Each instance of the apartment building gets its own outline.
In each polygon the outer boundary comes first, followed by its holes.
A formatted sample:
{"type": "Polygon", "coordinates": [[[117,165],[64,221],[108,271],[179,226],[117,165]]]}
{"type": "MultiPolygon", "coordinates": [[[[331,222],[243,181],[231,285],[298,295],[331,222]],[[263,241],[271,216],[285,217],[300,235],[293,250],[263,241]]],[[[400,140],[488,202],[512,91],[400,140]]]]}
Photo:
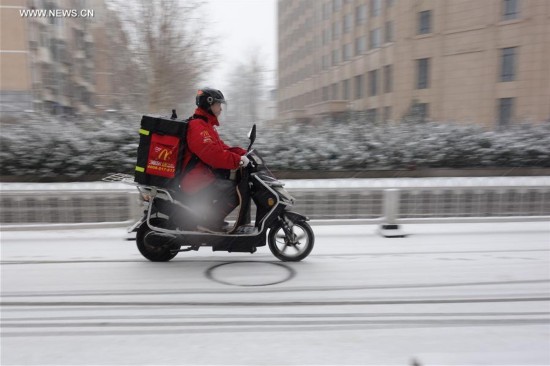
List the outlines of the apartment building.
{"type": "Polygon", "coordinates": [[[278,111],[280,119],[308,119],[350,112],[363,112],[376,121],[397,120],[408,113],[414,103],[416,110],[431,120],[476,123],[491,128],[506,126],[517,121],[546,121],[550,119],[550,1],[542,0],[278,0],[278,111]]]}
{"type": "Polygon", "coordinates": [[[33,105],[32,81],[30,70],[30,46],[27,22],[20,19],[18,10],[26,5],[24,0],[15,0],[11,1],[5,0],[0,1],[0,113],[10,112],[14,110],[31,110],[33,105]]]}
{"type": "Polygon", "coordinates": [[[116,23],[116,17],[107,8],[103,0],[0,0],[0,112],[5,115],[28,110],[59,114],[76,113],[88,113],[118,108],[119,104],[113,73],[114,59],[112,49],[112,40],[117,40],[120,45],[123,34],[120,26],[107,28],[106,24],[116,23]],[[47,12],[22,15],[22,11],[46,11],[47,12]]]}

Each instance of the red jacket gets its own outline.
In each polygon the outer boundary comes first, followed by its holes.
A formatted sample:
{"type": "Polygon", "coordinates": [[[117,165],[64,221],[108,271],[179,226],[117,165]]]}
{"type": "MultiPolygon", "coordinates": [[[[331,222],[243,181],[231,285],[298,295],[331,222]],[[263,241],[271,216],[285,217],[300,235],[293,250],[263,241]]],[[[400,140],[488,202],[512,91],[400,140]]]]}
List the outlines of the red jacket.
{"type": "Polygon", "coordinates": [[[239,147],[229,147],[222,141],[217,132],[215,126],[219,126],[219,122],[215,116],[197,107],[194,116],[200,116],[189,121],[187,136],[187,146],[184,155],[182,170],[183,172],[194,154],[200,159],[192,169],[184,174],[180,182],[180,186],[181,190],[187,193],[194,193],[206,187],[215,181],[216,177],[212,170],[215,169],[237,169],[240,163],[241,155],[246,154],[246,150],[239,147]]]}

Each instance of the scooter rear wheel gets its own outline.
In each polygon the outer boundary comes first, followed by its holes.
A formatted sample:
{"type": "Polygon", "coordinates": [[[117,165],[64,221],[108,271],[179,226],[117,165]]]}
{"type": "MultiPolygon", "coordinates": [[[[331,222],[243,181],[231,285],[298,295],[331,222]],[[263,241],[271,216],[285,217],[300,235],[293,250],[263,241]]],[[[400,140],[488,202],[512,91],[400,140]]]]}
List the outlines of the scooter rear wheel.
{"type": "MultiPolygon", "coordinates": [[[[178,253],[180,246],[172,244],[168,242],[162,245],[148,243],[146,239],[147,235],[153,232],[145,222],[138,230],[136,234],[136,242],[139,252],[147,259],[154,262],[164,262],[169,261],[175,257],[178,253]]],[[[167,220],[159,219],[152,219],[151,222],[152,226],[166,227],[167,223],[167,220]]]]}
{"type": "Polygon", "coordinates": [[[282,222],[271,228],[268,237],[268,245],[274,256],[283,261],[291,261],[295,262],[300,261],[307,257],[313,249],[314,243],[314,235],[310,225],[303,221],[298,222],[294,222],[287,233],[283,228],[282,222]]]}

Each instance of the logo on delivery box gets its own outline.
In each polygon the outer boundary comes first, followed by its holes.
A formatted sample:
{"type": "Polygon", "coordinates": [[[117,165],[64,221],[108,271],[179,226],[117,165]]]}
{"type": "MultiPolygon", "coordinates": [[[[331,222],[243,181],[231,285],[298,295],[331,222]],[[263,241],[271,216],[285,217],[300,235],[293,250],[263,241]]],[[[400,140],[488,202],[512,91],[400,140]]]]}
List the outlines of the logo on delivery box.
{"type": "Polygon", "coordinates": [[[146,169],[146,173],[149,174],[169,178],[174,178],[177,164],[178,150],[180,139],[175,136],[152,134],[147,164],[146,169]]]}
{"type": "Polygon", "coordinates": [[[166,148],[163,148],[158,155],[158,158],[163,161],[169,161],[171,158],[173,151],[170,150],[166,148]]]}

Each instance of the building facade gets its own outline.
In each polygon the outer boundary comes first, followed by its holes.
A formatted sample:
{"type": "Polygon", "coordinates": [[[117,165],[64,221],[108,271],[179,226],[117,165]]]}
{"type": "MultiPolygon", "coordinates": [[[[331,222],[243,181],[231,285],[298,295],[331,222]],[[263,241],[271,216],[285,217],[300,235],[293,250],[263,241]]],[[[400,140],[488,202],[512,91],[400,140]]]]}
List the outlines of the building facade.
{"type": "Polygon", "coordinates": [[[412,107],[431,120],[477,123],[492,128],[506,126],[517,121],[546,121],[550,119],[550,1],[544,0],[321,0],[278,0],[278,111],[280,119],[305,119],[351,112],[363,112],[371,118],[380,121],[397,120],[410,113],[412,107]]]}
{"type": "Polygon", "coordinates": [[[30,70],[30,42],[27,22],[21,20],[18,11],[27,4],[23,0],[5,1],[0,2],[0,108],[0,112],[7,113],[17,110],[31,110],[33,105],[32,80],[30,70]]]}
{"type": "Polygon", "coordinates": [[[103,0],[0,0],[0,22],[1,26],[0,61],[0,110],[2,114],[11,114],[23,111],[33,111],[57,114],[90,113],[105,110],[116,109],[119,105],[116,82],[113,77],[114,59],[112,49],[113,40],[120,40],[123,34],[120,26],[108,28],[105,26],[116,21],[115,16],[107,8],[103,0]]]}

